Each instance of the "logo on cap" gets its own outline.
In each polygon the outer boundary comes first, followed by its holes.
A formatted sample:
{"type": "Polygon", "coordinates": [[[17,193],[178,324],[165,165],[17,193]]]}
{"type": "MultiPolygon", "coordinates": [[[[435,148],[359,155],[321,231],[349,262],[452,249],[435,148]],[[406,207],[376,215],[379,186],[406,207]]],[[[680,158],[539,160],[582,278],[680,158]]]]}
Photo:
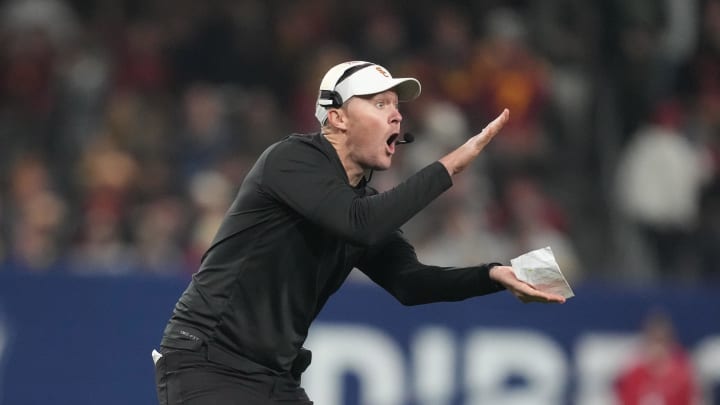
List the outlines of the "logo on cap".
{"type": "Polygon", "coordinates": [[[390,77],[388,73],[381,67],[379,66],[375,66],[375,69],[381,74],[386,77],[390,77]]]}

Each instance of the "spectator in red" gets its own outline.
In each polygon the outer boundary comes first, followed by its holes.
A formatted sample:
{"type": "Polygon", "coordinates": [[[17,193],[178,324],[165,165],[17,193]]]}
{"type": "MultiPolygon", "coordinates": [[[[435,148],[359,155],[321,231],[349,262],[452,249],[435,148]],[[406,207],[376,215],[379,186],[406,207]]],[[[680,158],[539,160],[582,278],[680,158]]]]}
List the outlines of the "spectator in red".
{"type": "Polygon", "coordinates": [[[649,316],[644,324],[641,338],[638,345],[639,349],[638,355],[620,375],[616,383],[616,392],[619,404],[626,405],[643,405],[647,404],[668,405],[687,405],[698,404],[699,400],[697,395],[694,371],[688,355],[682,345],[677,341],[671,319],[666,314],[656,313],[649,316]]]}

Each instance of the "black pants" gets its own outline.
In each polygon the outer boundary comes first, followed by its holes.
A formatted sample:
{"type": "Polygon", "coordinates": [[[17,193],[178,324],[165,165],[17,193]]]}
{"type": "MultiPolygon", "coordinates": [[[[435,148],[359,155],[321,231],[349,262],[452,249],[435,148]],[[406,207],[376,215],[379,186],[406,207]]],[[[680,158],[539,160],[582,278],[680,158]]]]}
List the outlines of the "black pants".
{"type": "Polygon", "coordinates": [[[271,405],[275,404],[296,405],[312,405],[305,392],[300,386],[299,380],[289,375],[273,375],[258,373],[248,374],[226,366],[208,361],[204,351],[163,350],[163,356],[156,362],[156,384],[160,405],[271,405]]]}

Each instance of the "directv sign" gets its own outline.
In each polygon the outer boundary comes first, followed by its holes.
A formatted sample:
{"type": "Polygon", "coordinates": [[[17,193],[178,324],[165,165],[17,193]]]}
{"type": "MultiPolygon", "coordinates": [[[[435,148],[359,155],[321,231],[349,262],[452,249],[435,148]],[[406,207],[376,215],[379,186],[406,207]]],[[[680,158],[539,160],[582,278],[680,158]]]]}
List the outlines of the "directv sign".
{"type": "MultiPolygon", "coordinates": [[[[313,351],[313,362],[303,377],[303,384],[316,405],[541,405],[550,404],[606,405],[614,402],[613,380],[636,352],[639,327],[647,313],[660,308],[672,317],[680,340],[691,355],[702,397],[707,404],[720,404],[720,322],[715,319],[720,307],[720,294],[713,287],[632,289],[625,287],[593,285],[574,286],[576,296],[563,305],[521,304],[506,292],[459,302],[404,307],[374,284],[348,283],[330,300],[312,328],[305,346],[313,351]]],[[[0,405],[65,403],[76,405],[132,405],[156,404],[150,351],[156,347],[165,323],[179,294],[184,290],[187,281],[168,278],[113,277],[13,274],[0,272],[0,405]]]]}

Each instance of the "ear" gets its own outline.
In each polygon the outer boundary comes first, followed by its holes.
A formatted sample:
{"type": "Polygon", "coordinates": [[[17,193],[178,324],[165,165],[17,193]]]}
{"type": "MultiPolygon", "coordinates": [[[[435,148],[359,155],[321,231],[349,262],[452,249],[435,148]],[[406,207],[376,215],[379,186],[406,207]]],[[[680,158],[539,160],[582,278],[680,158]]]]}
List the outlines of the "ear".
{"type": "Polygon", "coordinates": [[[347,116],[345,110],[341,108],[332,108],[328,110],[328,124],[335,128],[342,130],[347,130],[347,116]]]}

